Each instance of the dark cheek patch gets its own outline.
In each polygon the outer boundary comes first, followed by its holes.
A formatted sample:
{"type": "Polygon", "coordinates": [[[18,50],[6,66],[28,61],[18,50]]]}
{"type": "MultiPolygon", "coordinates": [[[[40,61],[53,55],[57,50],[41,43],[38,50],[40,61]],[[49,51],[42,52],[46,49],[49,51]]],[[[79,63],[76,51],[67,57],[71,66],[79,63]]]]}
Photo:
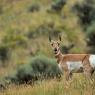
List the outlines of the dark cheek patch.
{"type": "Polygon", "coordinates": [[[59,47],[59,42],[57,42],[57,43],[59,47]]]}
{"type": "Polygon", "coordinates": [[[50,45],[53,46],[53,43],[50,45]]]}

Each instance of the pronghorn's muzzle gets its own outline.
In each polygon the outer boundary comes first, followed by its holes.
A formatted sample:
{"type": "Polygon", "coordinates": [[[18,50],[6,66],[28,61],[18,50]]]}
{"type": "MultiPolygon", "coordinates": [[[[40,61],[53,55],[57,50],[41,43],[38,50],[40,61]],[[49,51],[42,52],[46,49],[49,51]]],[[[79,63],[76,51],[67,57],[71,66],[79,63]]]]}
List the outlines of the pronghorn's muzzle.
{"type": "Polygon", "coordinates": [[[60,49],[55,48],[54,51],[55,54],[57,54],[59,50],[60,49]]]}
{"type": "Polygon", "coordinates": [[[57,49],[55,47],[54,51],[57,52],[57,49]]]}

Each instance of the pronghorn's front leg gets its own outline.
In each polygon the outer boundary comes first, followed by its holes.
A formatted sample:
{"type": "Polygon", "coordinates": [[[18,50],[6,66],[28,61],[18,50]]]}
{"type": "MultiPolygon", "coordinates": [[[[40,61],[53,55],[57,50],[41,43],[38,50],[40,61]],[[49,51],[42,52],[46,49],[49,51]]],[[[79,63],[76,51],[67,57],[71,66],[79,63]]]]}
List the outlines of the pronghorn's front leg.
{"type": "Polygon", "coordinates": [[[67,64],[65,63],[67,62],[63,62],[62,65],[62,69],[63,67],[65,77],[67,81],[71,79],[72,77],[72,73],[69,69],[67,64]]]}
{"type": "Polygon", "coordinates": [[[64,71],[64,73],[66,81],[70,80],[69,79],[69,71],[64,71]]]}
{"type": "Polygon", "coordinates": [[[65,73],[65,77],[67,81],[72,79],[72,73],[68,71],[66,72],[65,73]]]}

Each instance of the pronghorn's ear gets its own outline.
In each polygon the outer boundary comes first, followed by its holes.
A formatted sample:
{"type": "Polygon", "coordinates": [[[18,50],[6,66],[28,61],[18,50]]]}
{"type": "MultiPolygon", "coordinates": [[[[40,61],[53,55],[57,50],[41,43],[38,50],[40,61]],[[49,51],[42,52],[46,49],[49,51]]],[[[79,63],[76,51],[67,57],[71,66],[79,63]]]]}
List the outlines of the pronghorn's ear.
{"type": "Polygon", "coordinates": [[[61,36],[59,34],[59,39],[61,42],[61,36]]]}
{"type": "Polygon", "coordinates": [[[49,34],[49,40],[51,43],[51,38],[49,34]]]}

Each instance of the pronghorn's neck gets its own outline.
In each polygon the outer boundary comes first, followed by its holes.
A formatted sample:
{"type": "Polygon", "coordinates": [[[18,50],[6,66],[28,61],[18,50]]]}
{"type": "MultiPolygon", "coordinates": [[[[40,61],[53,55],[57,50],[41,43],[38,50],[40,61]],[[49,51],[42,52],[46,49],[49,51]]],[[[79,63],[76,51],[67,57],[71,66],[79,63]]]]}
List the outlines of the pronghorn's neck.
{"type": "Polygon", "coordinates": [[[61,60],[62,62],[63,56],[63,55],[59,49],[58,51],[55,55],[55,56],[57,60],[58,65],[60,62],[61,60]]]}

